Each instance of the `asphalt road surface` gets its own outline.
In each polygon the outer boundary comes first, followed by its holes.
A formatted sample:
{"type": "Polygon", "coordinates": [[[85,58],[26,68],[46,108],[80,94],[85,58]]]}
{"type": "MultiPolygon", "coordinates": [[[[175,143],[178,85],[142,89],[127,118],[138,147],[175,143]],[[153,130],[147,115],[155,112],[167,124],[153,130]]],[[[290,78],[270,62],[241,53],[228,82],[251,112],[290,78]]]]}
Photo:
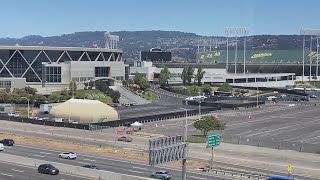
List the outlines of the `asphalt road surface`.
{"type": "MultiPolygon", "coordinates": [[[[45,149],[19,145],[16,145],[12,147],[6,147],[2,153],[5,153],[13,155],[22,156],[30,158],[39,159],[47,161],[54,165],[55,162],[67,164],[77,166],[82,166],[86,164],[95,164],[100,170],[104,170],[118,173],[139,176],[145,177],[149,177],[154,172],[158,170],[166,170],[170,171],[173,175],[173,180],[181,180],[181,171],[162,167],[152,167],[142,163],[125,161],[126,160],[118,160],[109,158],[94,156],[89,155],[79,154],[76,160],[59,159],[58,157],[59,151],[45,149]]],[[[189,180],[195,180],[204,179],[202,180],[211,179],[219,180],[236,179],[235,177],[221,175],[217,175],[198,172],[192,172],[190,171],[186,173],[189,180]]],[[[27,172],[32,175],[35,174],[43,177],[43,175],[37,174],[35,169],[29,169],[27,172]]],[[[5,171],[2,173],[9,174],[15,174],[12,172],[5,171]]],[[[62,174],[63,177],[60,179],[70,179],[70,177],[64,177],[62,174]]],[[[13,167],[7,169],[18,169],[13,167]]],[[[19,170],[24,171],[26,170],[20,168],[19,170]]],[[[1,173],[0,178],[1,180],[1,173]]]]}
{"type": "Polygon", "coordinates": [[[50,175],[38,173],[36,168],[27,167],[18,165],[5,163],[0,161],[0,180],[44,180],[42,179],[51,180],[87,180],[92,178],[78,177],[80,176],[73,176],[60,173],[61,174],[55,175],[50,175]]]}
{"type": "MultiPolygon", "coordinates": [[[[226,127],[224,131],[220,132],[224,137],[237,137],[257,139],[263,141],[286,142],[310,144],[316,146],[320,146],[320,110],[318,106],[310,105],[302,105],[291,106],[287,105],[263,107],[260,109],[248,109],[237,111],[224,111],[216,113],[220,120],[226,123],[226,127]],[[251,118],[248,118],[250,114],[251,118]]],[[[174,120],[146,123],[144,127],[144,131],[156,133],[161,133],[166,135],[183,134],[184,119],[174,120]]],[[[188,134],[202,134],[198,131],[192,126],[188,126],[188,134]]],[[[191,123],[194,120],[190,119],[187,123],[191,123]]]]}

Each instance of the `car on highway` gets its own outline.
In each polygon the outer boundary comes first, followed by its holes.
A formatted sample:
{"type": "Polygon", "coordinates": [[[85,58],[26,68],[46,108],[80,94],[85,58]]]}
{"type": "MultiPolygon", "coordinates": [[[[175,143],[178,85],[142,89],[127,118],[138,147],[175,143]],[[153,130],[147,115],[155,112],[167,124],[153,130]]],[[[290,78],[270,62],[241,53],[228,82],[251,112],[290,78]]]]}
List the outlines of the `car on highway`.
{"type": "Polygon", "coordinates": [[[272,176],[266,179],[267,180],[294,180],[294,178],[283,176],[272,176]]]}
{"type": "Polygon", "coordinates": [[[50,164],[41,164],[38,168],[38,172],[41,173],[46,174],[55,175],[59,174],[59,170],[57,168],[50,164]]]}
{"type": "Polygon", "coordinates": [[[13,146],[15,142],[14,141],[13,139],[4,139],[0,141],[0,143],[6,146],[13,146]]]}
{"type": "Polygon", "coordinates": [[[77,157],[76,153],[70,152],[64,152],[59,154],[59,158],[70,159],[76,159],[77,157]]]}
{"type": "Polygon", "coordinates": [[[172,174],[171,173],[167,171],[162,170],[160,171],[154,172],[151,176],[151,178],[166,180],[170,180],[172,178],[172,174]]]}
{"type": "Polygon", "coordinates": [[[317,96],[315,95],[311,95],[310,98],[317,98],[317,96]]]}
{"type": "Polygon", "coordinates": [[[92,169],[97,169],[98,170],[97,166],[92,164],[87,164],[81,167],[92,169]]]}
{"type": "Polygon", "coordinates": [[[132,142],[132,138],[127,136],[122,136],[118,138],[118,141],[131,142],[132,142]]]}
{"type": "Polygon", "coordinates": [[[4,150],[4,146],[1,142],[0,144],[0,151],[3,151],[4,150]]]}

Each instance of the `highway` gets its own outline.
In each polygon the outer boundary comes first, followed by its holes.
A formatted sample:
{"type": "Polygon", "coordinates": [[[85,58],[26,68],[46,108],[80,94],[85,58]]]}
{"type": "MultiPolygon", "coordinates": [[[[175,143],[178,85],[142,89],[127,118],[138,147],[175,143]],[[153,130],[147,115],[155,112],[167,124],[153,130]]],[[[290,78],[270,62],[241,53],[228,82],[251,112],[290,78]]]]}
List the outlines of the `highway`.
{"type": "Polygon", "coordinates": [[[51,180],[91,180],[91,178],[87,178],[73,175],[73,176],[60,173],[61,174],[55,175],[50,175],[38,173],[36,168],[34,167],[27,167],[14,164],[10,164],[2,162],[0,161],[0,180],[44,180],[42,179],[51,180]]]}
{"type": "MultiPolygon", "coordinates": [[[[31,158],[44,160],[49,162],[54,165],[55,162],[77,166],[82,166],[85,164],[94,164],[101,170],[111,171],[112,172],[137,176],[148,177],[154,172],[158,170],[166,170],[170,171],[173,175],[173,180],[181,180],[181,171],[162,167],[152,167],[142,163],[115,159],[103,157],[89,155],[79,154],[76,160],[59,159],[58,154],[62,152],[58,151],[39,148],[21,145],[16,145],[12,147],[6,147],[3,153],[20,156],[31,158]]],[[[188,180],[197,180],[201,179],[203,180],[210,179],[221,180],[236,179],[235,177],[220,175],[216,175],[198,172],[194,172],[188,171],[187,174],[188,180]]],[[[11,174],[8,172],[2,172],[8,174],[11,174]]],[[[32,175],[37,172],[31,172],[32,175]]],[[[31,170],[28,171],[34,171],[32,168],[31,170]]]]}

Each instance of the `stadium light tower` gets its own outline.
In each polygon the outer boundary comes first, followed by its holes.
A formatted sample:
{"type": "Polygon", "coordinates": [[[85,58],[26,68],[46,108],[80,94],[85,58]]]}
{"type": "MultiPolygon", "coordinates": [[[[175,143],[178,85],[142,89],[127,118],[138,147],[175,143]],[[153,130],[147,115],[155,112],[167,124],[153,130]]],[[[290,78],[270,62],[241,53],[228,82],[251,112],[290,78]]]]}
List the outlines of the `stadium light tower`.
{"type": "MultiPolygon", "coordinates": [[[[312,71],[312,37],[315,36],[317,37],[317,62],[318,60],[318,38],[320,35],[320,29],[302,29],[304,28],[300,29],[300,35],[304,36],[303,37],[303,48],[302,46],[303,52],[303,62],[302,77],[302,81],[304,81],[305,65],[305,36],[310,36],[310,52],[309,57],[310,55],[309,72],[309,81],[311,81],[312,71]]],[[[317,63],[316,72],[316,76],[318,76],[318,61],[317,63]]]]}
{"type": "Polygon", "coordinates": [[[229,37],[229,35],[234,36],[235,36],[236,40],[235,59],[235,75],[237,72],[237,61],[238,41],[238,36],[244,36],[244,74],[245,72],[245,58],[246,58],[245,54],[246,42],[246,38],[245,36],[249,34],[248,28],[242,27],[228,27],[226,28],[225,29],[225,33],[227,37],[227,52],[226,69],[228,70],[229,52],[228,53],[229,45],[229,41],[228,43],[229,37]]]}

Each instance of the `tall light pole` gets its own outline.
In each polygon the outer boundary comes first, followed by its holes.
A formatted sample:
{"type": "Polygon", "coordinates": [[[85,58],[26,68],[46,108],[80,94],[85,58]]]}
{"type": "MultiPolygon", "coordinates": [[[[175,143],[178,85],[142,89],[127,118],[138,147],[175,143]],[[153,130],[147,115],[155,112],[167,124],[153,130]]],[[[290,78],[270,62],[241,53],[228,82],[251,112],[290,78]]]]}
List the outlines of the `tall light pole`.
{"type": "Polygon", "coordinates": [[[309,67],[310,65],[309,70],[309,81],[311,81],[312,71],[312,36],[310,36],[310,52],[309,57],[310,55],[309,59],[310,63],[309,61],[309,67]]]}
{"type": "Polygon", "coordinates": [[[259,98],[258,93],[259,95],[258,87],[258,83],[257,86],[257,91],[256,96],[257,94],[256,99],[256,105],[258,109],[259,106],[259,98]]]}
{"type": "Polygon", "coordinates": [[[317,36],[317,55],[316,68],[316,78],[319,79],[317,78],[319,74],[318,75],[319,71],[318,73],[318,68],[319,54],[319,36],[317,36]]]}
{"type": "MultiPolygon", "coordinates": [[[[303,67],[302,77],[302,81],[304,80],[304,76],[305,66],[304,68],[305,61],[304,63],[305,59],[305,36],[311,36],[310,41],[310,65],[309,80],[311,80],[311,76],[312,70],[311,71],[312,61],[312,55],[311,57],[312,49],[312,36],[316,36],[316,37],[320,36],[320,29],[302,29],[304,28],[300,29],[300,35],[304,36],[303,37],[303,67]]],[[[318,42],[317,45],[318,46],[318,42]]],[[[317,48],[318,51],[318,47],[317,48]]]]}
{"type": "Polygon", "coordinates": [[[236,40],[235,53],[235,62],[234,63],[235,69],[234,73],[237,74],[237,54],[238,46],[237,48],[238,42],[238,38],[236,35],[236,40]]]}
{"type": "Polygon", "coordinates": [[[27,106],[28,104],[27,111],[27,116],[29,120],[30,117],[29,113],[30,109],[30,99],[26,97],[20,97],[20,99],[27,99],[27,106]]]}
{"type": "MultiPolygon", "coordinates": [[[[186,157],[182,159],[182,180],[186,180],[186,168],[187,154],[186,157]]],[[[185,118],[184,133],[184,143],[188,142],[187,141],[187,123],[188,125],[187,120],[187,109],[183,108],[180,108],[184,110],[185,110],[186,114],[185,113],[185,118]]]]}
{"type": "MultiPolygon", "coordinates": [[[[226,67],[227,69],[228,59],[229,61],[228,44],[228,39],[229,35],[234,35],[236,38],[235,56],[235,75],[237,71],[236,68],[237,70],[237,40],[238,36],[245,36],[249,33],[248,28],[244,27],[228,27],[226,28],[225,29],[225,33],[227,36],[227,62],[226,67]]],[[[244,44],[244,74],[245,72],[245,49],[246,44],[244,44]]]]}
{"type": "Polygon", "coordinates": [[[305,67],[305,36],[303,36],[303,60],[302,64],[303,62],[303,66],[302,69],[303,67],[302,72],[302,81],[304,81],[305,67]]]}
{"type": "Polygon", "coordinates": [[[183,108],[180,109],[186,110],[185,111],[186,115],[185,113],[185,119],[184,132],[184,142],[188,141],[187,140],[187,117],[188,119],[187,109],[183,108]]]}

